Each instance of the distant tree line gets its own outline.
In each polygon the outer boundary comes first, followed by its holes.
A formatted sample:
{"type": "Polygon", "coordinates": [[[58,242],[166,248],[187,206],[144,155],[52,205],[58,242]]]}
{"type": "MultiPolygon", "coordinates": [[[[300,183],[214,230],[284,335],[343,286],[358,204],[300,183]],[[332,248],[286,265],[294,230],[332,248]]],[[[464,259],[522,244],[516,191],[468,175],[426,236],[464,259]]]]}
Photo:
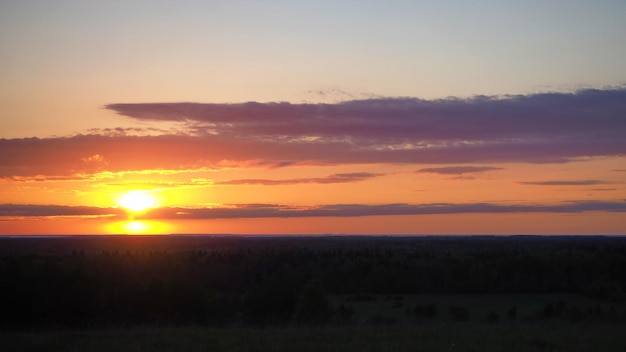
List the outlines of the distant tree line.
{"type": "MultiPolygon", "coordinates": [[[[350,319],[350,307],[332,307],[328,296],[334,294],[364,294],[511,293],[576,293],[613,302],[621,302],[625,299],[626,277],[626,239],[568,238],[391,238],[334,238],[213,240],[188,246],[177,242],[173,250],[154,248],[147,237],[145,247],[117,242],[100,251],[83,239],[80,246],[70,240],[65,247],[43,252],[41,243],[32,246],[37,250],[24,249],[24,243],[4,240],[0,258],[0,327],[7,329],[24,329],[49,326],[82,327],[122,326],[140,324],[227,326],[232,325],[279,325],[284,324],[313,325],[324,324],[332,317],[350,319]]],[[[438,314],[432,305],[413,308],[410,314],[426,317],[438,314]]],[[[552,307],[543,312],[545,316],[566,314],[564,308],[552,307]]],[[[466,313],[460,308],[451,313],[460,320],[467,319],[466,313]]]]}

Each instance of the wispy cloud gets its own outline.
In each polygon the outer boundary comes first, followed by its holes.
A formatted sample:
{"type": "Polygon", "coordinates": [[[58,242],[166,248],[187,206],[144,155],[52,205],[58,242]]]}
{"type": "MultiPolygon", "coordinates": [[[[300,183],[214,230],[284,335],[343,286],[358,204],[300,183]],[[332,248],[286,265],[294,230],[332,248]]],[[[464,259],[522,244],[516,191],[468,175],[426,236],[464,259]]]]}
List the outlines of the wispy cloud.
{"type": "MultiPolygon", "coordinates": [[[[626,156],[626,88],[605,90],[585,90],[574,93],[554,93],[461,99],[424,100],[415,98],[378,98],[329,104],[251,103],[232,104],[164,103],[109,104],[105,108],[138,121],[160,121],[179,124],[187,134],[181,132],[158,135],[142,135],[137,131],[116,130],[59,138],[0,139],[0,177],[47,175],[60,176],[106,170],[112,172],[149,169],[183,169],[218,166],[222,164],[279,167],[302,164],[426,163],[445,164],[528,162],[532,163],[561,162],[597,156],[626,156]],[[102,160],[85,161],[97,154],[102,160]]],[[[151,129],[148,134],[159,131],[151,129]]]]}
{"type": "MultiPolygon", "coordinates": [[[[579,213],[591,211],[614,212],[626,212],[626,201],[574,201],[547,205],[531,204],[521,204],[507,205],[491,203],[475,203],[461,204],[447,203],[413,204],[400,203],[396,204],[367,205],[359,204],[337,204],[306,207],[300,207],[272,204],[239,204],[209,208],[184,208],[168,207],[153,209],[140,217],[148,219],[179,219],[262,218],[313,217],[346,217],[396,215],[462,214],[467,213],[579,213]]],[[[54,216],[87,216],[124,215],[123,210],[116,208],[78,207],[43,205],[21,205],[5,204],[0,206],[0,217],[31,217],[54,216]]]]}
{"type": "Polygon", "coordinates": [[[427,168],[423,168],[416,171],[418,173],[432,173],[448,175],[460,175],[468,173],[477,173],[496,170],[502,170],[503,168],[496,167],[492,167],[466,166],[453,166],[449,167],[427,168]]]}
{"type": "Polygon", "coordinates": [[[518,183],[528,185],[551,186],[582,186],[593,185],[606,184],[606,182],[598,180],[550,180],[548,181],[535,181],[520,182],[518,183]]]}
{"type": "Polygon", "coordinates": [[[169,189],[192,188],[201,188],[215,185],[214,180],[201,178],[194,178],[187,182],[175,181],[131,181],[115,182],[100,184],[108,189],[120,188],[125,190],[129,189],[140,190],[164,190],[169,189]]]}
{"type": "Polygon", "coordinates": [[[167,219],[178,219],[244,218],[309,217],[345,217],[395,215],[459,214],[464,213],[527,213],[531,212],[554,213],[577,213],[591,211],[626,212],[626,202],[588,202],[582,201],[580,202],[568,202],[551,205],[506,205],[486,203],[454,204],[450,203],[436,204],[407,204],[403,203],[395,204],[370,205],[354,204],[345,204],[325,205],[313,207],[296,207],[280,205],[238,205],[230,207],[205,209],[194,209],[160,208],[146,216],[167,219]]]}
{"type": "Polygon", "coordinates": [[[379,173],[355,172],[357,173],[347,173],[335,174],[324,177],[310,178],[301,178],[277,180],[267,179],[239,179],[216,182],[215,185],[268,185],[266,186],[281,185],[308,184],[312,183],[317,184],[348,183],[358,182],[384,175],[379,173]]]}
{"type": "Polygon", "coordinates": [[[85,206],[44,205],[18,204],[0,204],[0,217],[43,217],[66,216],[77,216],[81,217],[94,216],[101,216],[124,215],[124,210],[117,208],[109,208],[85,206]]]}

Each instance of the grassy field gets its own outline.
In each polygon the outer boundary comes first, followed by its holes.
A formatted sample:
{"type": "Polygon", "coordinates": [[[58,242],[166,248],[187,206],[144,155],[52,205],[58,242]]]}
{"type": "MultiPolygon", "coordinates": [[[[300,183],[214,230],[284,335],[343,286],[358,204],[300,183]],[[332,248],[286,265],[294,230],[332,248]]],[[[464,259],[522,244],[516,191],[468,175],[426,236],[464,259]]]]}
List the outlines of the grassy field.
{"type": "Polygon", "coordinates": [[[467,321],[475,322],[526,321],[541,321],[547,318],[544,313],[547,306],[551,306],[553,310],[553,316],[549,319],[562,319],[571,320],[573,312],[578,312],[582,317],[578,320],[589,320],[590,315],[596,320],[602,320],[597,316],[613,311],[618,315],[626,315],[626,305],[622,303],[612,303],[574,294],[448,294],[446,295],[334,295],[330,296],[333,307],[345,306],[353,311],[352,322],[359,325],[372,323],[372,320],[377,320],[383,325],[400,325],[413,324],[422,320],[432,322],[443,323],[455,320],[450,311],[455,307],[465,308],[468,314],[467,321]],[[408,315],[406,310],[411,310],[417,306],[430,306],[435,308],[437,314],[433,317],[417,317],[408,315]],[[513,308],[516,316],[512,320],[509,313],[513,308]]]}
{"type": "Polygon", "coordinates": [[[594,320],[573,321],[556,315],[548,319],[540,315],[547,305],[560,306],[563,311],[576,307],[580,310],[592,309],[625,311],[623,304],[616,305],[581,296],[568,294],[553,295],[331,295],[331,302],[336,311],[341,304],[353,312],[349,320],[342,323],[336,313],[331,323],[325,327],[307,328],[291,326],[260,328],[233,327],[218,329],[191,327],[134,327],[126,329],[62,330],[51,329],[32,332],[0,332],[0,351],[30,352],[41,351],[190,351],[235,351],[239,352],[286,351],[536,351],[626,351],[626,327],[623,323],[594,320]],[[436,316],[417,318],[407,314],[414,306],[436,306],[436,316]],[[454,307],[464,307],[469,314],[464,321],[456,321],[449,310],[454,307]],[[513,320],[507,313],[514,306],[517,316],[513,320]],[[498,320],[488,319],[490,313],[498,314],[498,320]]]}
{"type": "Polygon", "coordinates": [[[310,329],[291,328],[246,329],[240,328],[218,329],[184,328],[137,328],[122,330],[109,330],[74,332],[0,333],[0,350],[18,352],[53,351],[182,351],[235,351],[240,352],[285,351],[483,351],[626,351],[626,339],[622,336],[626,330],[623,326],[539,324],[535,325],[517,324],[446,323],[417,325],[406,327],[330,327],[310,329]]]}

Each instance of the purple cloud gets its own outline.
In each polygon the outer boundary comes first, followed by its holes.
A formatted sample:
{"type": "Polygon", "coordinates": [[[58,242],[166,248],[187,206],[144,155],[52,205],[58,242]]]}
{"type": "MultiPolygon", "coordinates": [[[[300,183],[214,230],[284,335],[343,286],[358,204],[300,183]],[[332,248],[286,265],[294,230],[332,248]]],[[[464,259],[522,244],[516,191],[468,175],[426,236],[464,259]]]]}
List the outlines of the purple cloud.
{"type": "Polygon", "coordinates": [[[300,178],[279,180],[261,179],[240,179],[223,181],[214,183],[217,185],[265,185],[269,186],[276,185],[285,185],[304,184],[311,183],[320,184],[347,183],[358,182],[384,175],[379,173],[355,172],[357,173],[348,173],[334,174],[326,177],[310,178],[300,178]]]}
{"type": "MultiPolygon", "coordinates": [[[[225,161],[251,166],[285,167],[304,164],[424,163],[445,164],[526,162],[534,163],[563,162],[587,157],[626,156],[626,88],[607,90],[585,90],[574,93],[554,93],[461,99],[423,100],[415,98],[378,98],[330,104],[251,103],[231,104],[162,103],[110,104],[104,108],[139,121],[177,121],[186,126],[187,136],[177,131],[159,135],[145,135],[135,130],[114,130],[70,137],[48,138],[0,139],[0,177],[48,175],[56,176],[93,173],[102,170],[111,171],[153,169],[177,169],[218,166],[225,161]],[[97,154],[103,158],[89,163],[84,160],[97,154]]],[[[144,134],[154,134],[159,130],[151,129],[144,134]]]]}
{"type": "Polygon", "coordinates": [[[626,111],[626,89],[614,90],[586,90],[575,93],[552,93],[496,97],[481,96],[468,99],[423,100],[415,98],[385,98],[351,101],[333,104],[248,103],[236,104],[163,103],[111,104],[105,107],[122,115],[142,120],[185,121],[200,131],[247,139],[280,138],[287,141],[306,140],[310,142],[348,141],[367,147],[402,146],[416,148],[433,146],[465,146],[475,144],[545,143],[549,145],[574,141],[583,142],[589,139],[600,142],[602,138],[619,139],[626,126],[626,121],[623,116],[626,111]]]}
{"type": "Polygon", "coordinates": [[[606,184],[606,182],[598,180],[552,180],[550,181],[537,181],[520,182],[518,183],[528,185],[551,186],[580,186],[593,185],[606,184]]]}
{"type": "Polygon", "coordinates": [[[416,171],[418,173],[433,173],[449,175],[460,175],[468,173],[478,173],[488,171],[498,170],[502,170],[504,168],[494,167],[488,167],[466,166],[453,166],[451,167],[429,168],[423,168],[416,171]]]}
{"type": "Polygon", "coordinates": [[[585,90],[574,93],[551,93],[494,97],[481,96],[468,99],[423,100],[415,98],[382,98],[350,101],[336,104],[251,103],[229,104],[163,103],[153,104],[109,104],[106,108],[134,119],[187,122],[195,132],[228,137],[263,144],[271,140],[278,146],[302,148],[301,159],[329,163],[387,162],[428,163],[492,162],[522,161],[527,162],[563,162],[574,158],[607,155],[622,155],[626,154],[626,108],[626,88],[610,90],[585,90]],[[323,147],[331,147],[332,156],[323,147]]]}

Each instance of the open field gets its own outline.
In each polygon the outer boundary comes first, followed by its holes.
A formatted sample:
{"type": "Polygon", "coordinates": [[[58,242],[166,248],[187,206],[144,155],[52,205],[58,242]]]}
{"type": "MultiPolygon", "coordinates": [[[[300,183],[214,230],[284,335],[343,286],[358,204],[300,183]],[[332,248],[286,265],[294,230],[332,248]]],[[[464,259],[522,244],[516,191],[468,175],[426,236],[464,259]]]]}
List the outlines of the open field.
{"type": "Polygon", "coordinates": [[[4,351],[27,352],[44,351],[48,352],[85,351],[101,352],[116,351],[125,352],[156,351],[204,352],[208,351],[241,352],[290,351],[314,352],[321,351],[408,351],[529,351],[565,351],[569,352],[604,351],[625,351],[624,326],[542,324],[534,325],[504,324],[492,325],[468,323],[448,324],[431,324],[407,327],[330,327],[307,329],[300,328],[234,329],[170,328],[142,328],[70,332],[10,333],[0,334],[0,349],[4,351]]]}
{"type": "MultiPolygon", "coordinates": [[[[560,321],[575,324],[587,321],[622,322],[626,329],[626,304],[622,303],[608,302],[579,295],[569,294],[481,294],[397,295],[361,295],[332,295],[331,299],[336,315],[340,314],[337,308],[341,306],[352,309],[351,323],[355,325],[377,325],[381,326],[410,325],[428,323],[444,324],[459,321],[482,323],[533,322],[560,321]],[[458,310],[465,311],[467,316],[459,316],[458,310]]],[[[337,316],[336,321],[341,319],[337,316]]]]}

